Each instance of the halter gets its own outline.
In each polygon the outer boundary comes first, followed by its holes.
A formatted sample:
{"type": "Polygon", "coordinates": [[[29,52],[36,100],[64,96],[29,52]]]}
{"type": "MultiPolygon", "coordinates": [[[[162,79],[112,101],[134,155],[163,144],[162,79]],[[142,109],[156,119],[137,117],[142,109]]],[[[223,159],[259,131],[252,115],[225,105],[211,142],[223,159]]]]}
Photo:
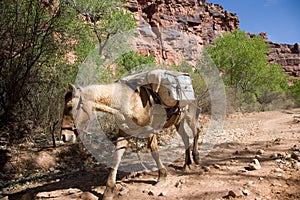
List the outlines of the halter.
{"type": "MultiPolygon", "coordinates": [[[[79,101],[77,106],[76,107],[76,114],[74,118],[74,124],[77,130],[79,128],[77,127],[76,126],[76,121],[78,120],[79,116],[79,110],[82,109],[82,111],[86,114],[88,118],[87,123],[87,127],[86,125],[82,131],[87,132],[86,130],[88,130],[91,122],[91,118],[90,113],[89,113],[87,108],[86,107],[83,102],[84,99],[80,93],[79,97],[79,101]]],[[[82,91],[79,88],[80,92],[82,91]]]]}

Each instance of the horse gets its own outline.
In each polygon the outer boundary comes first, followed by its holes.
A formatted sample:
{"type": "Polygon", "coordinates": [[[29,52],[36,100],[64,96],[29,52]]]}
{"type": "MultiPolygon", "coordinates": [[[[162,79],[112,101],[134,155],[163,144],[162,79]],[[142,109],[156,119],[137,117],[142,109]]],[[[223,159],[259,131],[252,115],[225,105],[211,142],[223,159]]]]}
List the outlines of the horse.
{"type": "Polygon", "coordinates": [[[132,137],[139,137],[138,133],[143,133],[143,138],[146,135],[151,154],[158,168],[158,177],[156,185],[161,185],[166,181],[167,173],[166,168],[161,161],[158,151],[158,142],[155,130],[166,128],[174,125],[177,131],[180,135],[183,141],[185,148],[185,158],[183,170],[188,171],[192,162],[191,151],[195,164],[199,164],[199,157],[198,146],[199,132],[197,131],[199,111],[194,101],[182,108],[178,108],[178,103],[171,107],[161,106],[162,102],[160,102],[156,93],[148,87],[141,86],[133,87],[123,82],[118,81],[113,83],[108,84],[90,85],[83,88],[77,88],[73,85],[69,83],[69,89],[65,96],[65,105],[61,132],[63,140],[70,140],[74,142],[74,136],[70,137],[69,133],[73,131],[77,133],[83,132],[88,128],[92,112],[97,111],[108,113],[114,115],[119,131],[114,141],[115,149],[113,156],[114,161],[107,180],[106,187],[103,195],[103,199],[113,199],[117,172],[122,157],[128,144],[127,138],[132,137]],[[194,136],[193,145],[190,147],[189,140],[185,124],[188,125],[194,136]]]}

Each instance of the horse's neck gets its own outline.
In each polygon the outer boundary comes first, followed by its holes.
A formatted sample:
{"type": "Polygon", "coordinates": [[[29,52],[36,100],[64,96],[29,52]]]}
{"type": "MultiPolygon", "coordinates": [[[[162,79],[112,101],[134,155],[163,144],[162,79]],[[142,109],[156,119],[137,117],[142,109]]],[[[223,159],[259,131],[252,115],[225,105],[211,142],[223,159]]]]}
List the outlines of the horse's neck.
{"type": "Polygon", "coordinates": [[[93,102],[97,104],[103,104],[109,106],[111,106],[113,97],[114,85],[112,84],[109,84],[105,85],[91,85],[86,87],[83,92],[84,99],[88,101],[93,102]]]}

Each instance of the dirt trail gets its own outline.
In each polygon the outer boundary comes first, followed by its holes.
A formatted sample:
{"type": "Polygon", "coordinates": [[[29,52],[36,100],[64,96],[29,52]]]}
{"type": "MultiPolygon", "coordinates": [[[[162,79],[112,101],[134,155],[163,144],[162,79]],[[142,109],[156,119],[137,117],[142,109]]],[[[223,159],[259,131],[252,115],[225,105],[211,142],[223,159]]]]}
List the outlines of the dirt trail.
{"type": "MultiPolygon", "coordinates": [[[[300,123],[293,122],[293,117],[300,114],[300,109],[296,109],[291,111],[277,111],[230,116],[226,120],[224,127],[224,131],[221,139],[207,156],[202,159],[200,166],[193,165],[189,173],[182,173],[183,156],[168,167],[169,172],[167,182],[164,186],[156,187],[153,185],[157,177],[157,172],[149,172],[142,174],[136,174],[131,177],[124,178],[117,183],[117,199],[123,200],[132,199],[157,199],[161,200],[166,199],[213,199],[211,200],[222,199],[300,199],[300,123]],[[258,159],[260,166],[256,169],[251,169],[253,159],[258,159]]],[[[23,187],[28,189],[18,190],[6,192],[10,199],[47,199],[51,200],[86,199],[102,199],[107,171],[99,167],[82,170],[51,182],[34,185],[29,183],[23,187]]]]}

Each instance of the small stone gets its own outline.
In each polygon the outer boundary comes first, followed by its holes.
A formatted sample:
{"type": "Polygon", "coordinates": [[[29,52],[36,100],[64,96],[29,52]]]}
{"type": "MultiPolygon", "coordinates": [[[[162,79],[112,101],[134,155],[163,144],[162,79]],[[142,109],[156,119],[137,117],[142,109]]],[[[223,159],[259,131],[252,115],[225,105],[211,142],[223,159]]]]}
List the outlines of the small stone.
{"type": "Polygon", "coordinates": [[[146,175],[152,172],[150,171],[152,170],[145,169],[144,171],[143,169],[143,174],[146,175]]]}
{"type": "Polygon", "coordinates": [[[254,186],[254,182],[253,181],[249,181],[244,185],[249,186],[254,186]]]}
{"type": "Polygon", "coordinates": [[[147,193],[148,195],[153,196],[154,195],[153,191],[152,191],[148,189],[144,190],[143,189],[143,193],[147,193]]]}
{"type": "Polygon", "coordinates": [[[241,190],[231,190],[228,192],[228,196],[235,197],[233,198],[238,197],[244,196],[243,195],[243,194],[241,190]]]}
{"type": "Polygon", "coordinates": [[[242,190],[242,192],[245,196],[249,196],[250,195],[250,191],[246,189],[242,190]]]}
{"type": "Polygon", "coordinates": [[[131,172],[128,177],[133,178],[134,178],[139,174],[136,172],[131,172]]]}
{"type": "Polygon", "coordinates": [[[253,159],[252,163],[249,164],[249,169],[252,170],[256,170],[261,169],[261,166],[258,160],[257,159],[253,159]]]}
{"type": "Polygon", "coordinates": [[[248,170],[244,168],[245,169],[239,169],[238,172],[244,173],[248,171],[248,170]]]}
{"type": "Polygon", "coordinates": [[[280,183],[273,183],[270,185],[275,186],[280,186],[278,187],[282,186],[280,183]]]}
{"type": "Polygon", "coordinates": [[[271,158],[275,158],[275,159],[279,157],[277,153],[275,153],[271,155],[271,158]]]}
{"type": "Polygon", "coordinates": [[[128,194],[129,190],[128,188],[122,187],[119,192],[118,195],[121,196],[126,196],[124,195],[128,194]]]}
{"type": "Polygon", "coordinates": [[[178,188],[182,187],[182,185],[180,181],[178,181],[177,183],[176,181],[175,187],[178,188]]]}
{"type": "Polygon", "coordinates": [[[215,167],[213,168],[220,169],[221,169],[221,166],[217,164],[212,165],[215,167]]]}
{"type": "Polygon", "coordinates": [[[187,180],[183,179],[178,180],[183,184],[187,182],[185,181],[187,180]]]}
{"type": "Polygon", "coordinates": [[[80,196],[81,199],[86,200],[96,200],[99,198],[93,194],[89,192],[83,192],[80,196]]]}
{"type": "Polygon", "coordinates": [[[292,167],[296,169],[300,169],[300,162],[293,162],[292,165],[292,167]]]}
{"type": "Polygon", "coordinates": [[[206,166],[203,166],[202,168],[205,172],[209,172],[210,171],[210,167],[206,166]]]}
{"type": "Polygon", "coordinates": [[[296,159],[294,160],[300,161],[300,153],[298,152],[294,152],[291,154],[291,158],[296,159]]]}
{"type": "Polygon", "coordinates": [[[282,164],[286,163],[284,161],[280,159],[279,159],[274,160],[278,163],[284,163],[282,164]]]}
{"type": "Polygon", "coordinates": [[[272,171],[276,172],[282,172],[284,171],[280,168],[277,168],[272,171]]]}
{"type": "Polygon", "coordinates": [[[287,154],[285,158],[287,160],[292,160],[291,154],[287,154]]]}
{"type": "Polygon", "coordinates": [[[264,154],[264,150],[260,149],[257,151],[257,154],[262,155],[264,154]]]}
{"type": "Polygon", "coordinates": [[[164,196],[164,198],[167,194],[168,193],[164,191],[162,192],[157,196],[164,196]]]}

